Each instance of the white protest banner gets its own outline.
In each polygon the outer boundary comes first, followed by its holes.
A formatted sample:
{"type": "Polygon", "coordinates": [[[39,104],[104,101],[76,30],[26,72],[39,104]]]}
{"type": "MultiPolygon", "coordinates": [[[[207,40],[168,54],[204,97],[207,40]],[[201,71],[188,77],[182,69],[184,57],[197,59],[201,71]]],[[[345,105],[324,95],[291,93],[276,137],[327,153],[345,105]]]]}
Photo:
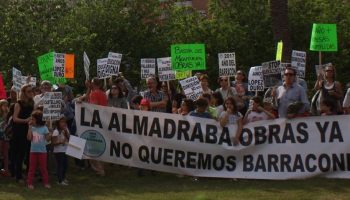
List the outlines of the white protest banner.
{"type": "Polygon", "coordinates": [[[155,69],[156,65],[155,60],[154,58],[143,58],[145,59],[141,59],[141,79],[147,79],[148,77],[155,76],[156,72],[155,74],[155,69]]]}
{"type": "Polygon", "coordinates": [[[107,67],[108,58],[101,58],[103,59],[98,59],[97,62],[97,77],[100,79],[108,78],[107,67]]]}
{"type": "Polygon", "coordinates": [[[159,81],[165,81],[176,80],[175,71],[172,70],[171,65],[171,57],[166,57],[164,58],[157,58],[157,62],[158,72],[159,81]]]}
{"type": "Polygon", "coordinates": [[[89,80],[89,73],[90,61],[85,51],[84,52],[83,56],[84,64],[84,73],[85,71],[86,80],[89,80]]]}
{"type": "Polygon", "coordinates": [[[306,52],[302,51],[298,51],[294,50],[292,52],[291,62],[291,66],[296,69],[297,69],[297,76],[300,78],[305,78],[305,74],[306,58],[306,52]]]}
{"type": "Polygon", "coordinates": [[[197,100],[199,96],[203,93],[203,90],[199,80],[197,77],[198,76],[195,76],[179,81],[185,94],[187,98],[192,99],[193,101],[197,100]]]}
{"type": "Polygon", "coordinates": [[[220,53],[218,54],[219,68],[219,76],[234,76],[236,73],[236,66],[235,53],[233,52],[231,53],[220,53]]]}
{"type": "Polygon", "coordinates": [[[262,72],[262,66],[254,66],[256,67],[251,67],[249,72],[248,81],[248,91],[264,91],[264,82],[262,72]]]}
{"type": "Polygon", "coordinates": [[[189,116],[114,108],[82,103],[76,105],[77,134],[87,140],[84,154],[85,158],[134,167],[173,173],[184,174],[190,176],[251,179],[303,179],[315,176],[322,176],[332,178],[350,178],[350,155],[349,151],[350,139],[349,128],[350,115],[341,115],[296,118],[291,120],[281,118],[274,120],[258,121],[244,125],[238,146],[233,145],[231,138],[235,136],[237,126],[233,125],[223,127],[215,120],[189,116]]]}
{"type": "Polygon", "coordinates": [[[83,153],[85,148],[86,140],[82,138],[77,137],[73,135],[70,135],[68,146],[66,150],[66,154],[73,157],[80,159],[84,158],[83,157],[83,153]]]}
{"type": "Polygon", "coordinates": [[[46,121],[50,121],[59,120],[61,114],[62,98],[62,92],[45,92],[43,98],[44,103],[43,106],[43,120],[46,121]]]}
{"type": "Polygon", "coordinates": [[[108,57],[107,65],[107,69],[108,75],[109,77],[113,75],[118,75],[119,73],[120,63],[121,65],[122,54],[111,52],[109,52],[108,57]]]}
{"type": "Polygon", "coordinates": [[[63,53],[54,53],[53,70],[53,76],[56,77],[65,77],[65,54],[63,53]]]}
{"type": "Polygon", "coordinates": [[[281,84],[282,83],[280,67],[280,61],[269,61],[271,62],[266,62],[262,63],[262,71],[263,75],[264,83],[265,88],[268,88],[277,86],[281,84]]]}
{"type": "Polygon", "coordinates": [[[12,79],[14,88],[16,92],[19,92],[20,91],[22,86],[22,82],[21,79],[22,75],[21,71],[17,69],[14,66],[12,69],[12,79]]]}

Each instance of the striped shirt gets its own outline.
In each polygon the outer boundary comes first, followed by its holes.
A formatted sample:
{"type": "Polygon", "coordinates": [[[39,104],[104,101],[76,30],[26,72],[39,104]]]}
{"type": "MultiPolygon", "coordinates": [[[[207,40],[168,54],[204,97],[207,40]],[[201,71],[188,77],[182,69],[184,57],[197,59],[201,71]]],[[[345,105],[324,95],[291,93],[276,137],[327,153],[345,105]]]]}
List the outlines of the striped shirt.
{"type": "MultiPolygon", "coordinates": [[[[165,98],[165,94],[161,91],[158,90],[156,94],[152,94],[151,91],[147,90],[149,91],[144,92],[144,98],[150,101],[151,102],[160,102],[164,100],[165,98]]],[[[151,108],[150,111],[157,112],[164,112],[165,114],[166,110],[166,107],[162,108],[151,108]]]]}

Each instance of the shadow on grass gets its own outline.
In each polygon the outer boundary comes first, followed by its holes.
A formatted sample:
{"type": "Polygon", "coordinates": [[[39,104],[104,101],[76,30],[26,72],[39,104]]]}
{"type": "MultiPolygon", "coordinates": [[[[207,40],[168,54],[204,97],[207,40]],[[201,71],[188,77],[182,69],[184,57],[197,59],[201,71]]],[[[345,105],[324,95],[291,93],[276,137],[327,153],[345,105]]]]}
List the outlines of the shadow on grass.
{"type": "Polygon", "coordinates": [[[107,174],[104,178],[96,175],[90,170],[80,171],[71,166],[69,174],[70,186],[61,186],[56,184],[56,177],[50,175],[50,181],[52,185],[51,189],[44,189],[41,183],[35,182],[35,191],[30,191],[23,185],[17,183],[11,178],[0,178],[0,199],[134,199],[148,199],[154,197],[154,199],[217,199],[215,195],[223,195],[223,199],[233,199],[229,196],[251,197],[253,200],[266,195],[266,199],[273,199],[270,197],[275,197],[293,195],[300,193],[306,199],[317,198],[325,194],[337,193],[341,196],[349,196],[350,192],[350,180],[316,178],[301,180],[272,181],[270,180],[242,180],[235,181],[231,179],[199,178],[199,181],[193,181],[191,177],[180,178],[173,174],[161,173],[157,172],[154,176],[147,170],[144,177],[137,177],[137,169],[107,164],[106,170],[107,174]],[[192,198],[190,194],[198,194],[196,198],[192,198]],[[179,194],[179,198],[175,197],[179,194]]]}

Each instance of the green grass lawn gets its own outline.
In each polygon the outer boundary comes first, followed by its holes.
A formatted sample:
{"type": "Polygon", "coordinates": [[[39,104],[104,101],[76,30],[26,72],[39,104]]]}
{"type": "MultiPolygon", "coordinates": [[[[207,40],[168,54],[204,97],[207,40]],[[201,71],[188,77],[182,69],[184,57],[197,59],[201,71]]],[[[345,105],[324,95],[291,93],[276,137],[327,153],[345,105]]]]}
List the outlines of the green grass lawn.
{"type": "Polygon", "coordinates": [[[152,175],[147,171],[145,177],[137,177],[137,169],[106,164],[106,177],[98,177],[89,169],[81,171],[74,167],[72,162],[69,169],[68,178],[71,184],[68,186],[60,186],[56,184],[56,177],[51,174],[50,179],[52,189],[45,189],[39,181],[34,183],[35,188],[32,192],[23,185],[17,183],[11,178],[6,178],[0,177],[0,199],[71,199],[106,200],[110,199],[127,200],[160,200],[164,199],[169,200],[205,200],[218,199],[223,200],[246,199],[324,199],[350,199],[350,180],[317,178],[302,180],[275,181],[267,180],[241,180],[235,181],[228,179],[201,178],[196,183],[189,177],[180,178],[173,174],[159,173],[152,175]]]}

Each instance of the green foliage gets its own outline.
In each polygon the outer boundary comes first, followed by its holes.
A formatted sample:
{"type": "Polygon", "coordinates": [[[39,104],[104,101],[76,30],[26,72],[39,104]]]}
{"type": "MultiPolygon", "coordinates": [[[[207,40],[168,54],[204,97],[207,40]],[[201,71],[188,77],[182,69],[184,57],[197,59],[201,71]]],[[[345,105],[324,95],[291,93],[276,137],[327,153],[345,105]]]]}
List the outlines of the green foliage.
{"type": "MultiPolygon", "coordinates": [[[[207,72],[214,78],[210,81],[214,84],[218,71],[218,62],[217,53],[235,51],[238,67],[247,71],[251,67],[274,59],[276,45],[273,41],[269,1],[263,0],[211,0],[209,4],[209,16],[204,16],[191,8],[174,6],[171,0],[161,6],[158,0],[137,1],[125,0],[79,0],[75,1],[67,0],[57,0],[53,1],[41,0],[0,0],[0,60],[2,72],[8,72],[5,83],[10,84],[11,77],[10,72],[11,67],[16,66],[26,74],[39,75],[36,58],[52,50],[57,52],[74,53],[76,57],[76,77],[74,81],[83,86],[84,75],[82,54],[86,51],[91,61],[90,72],[93,77],[96,73],[96,60],[107,56],[109,51],[117,52],[123,54],[121,69],[134,85],[141,84],[139,67],[141,58],[152,58],[170,56],[170,45],[178,43],[202,43],[206,44],[207,62],[207,72]]],[[[345,0],[317,0],[313,1],[289,0],[289,18],[293,49],[307,51],[308,55],[307,79],[314,80],[314,65],[318,63],[318,53],[309,51],[312,23],[336,23],[338,30],[339,51],[332,53],[323,53],[323,61],[336,63],[338,71],[338,79],[345,82],[349,74],[345,69],[350,63],[349,53],[350,49],[350,31],[347,27],[350,23],[350,4],[345,0]]]]}

